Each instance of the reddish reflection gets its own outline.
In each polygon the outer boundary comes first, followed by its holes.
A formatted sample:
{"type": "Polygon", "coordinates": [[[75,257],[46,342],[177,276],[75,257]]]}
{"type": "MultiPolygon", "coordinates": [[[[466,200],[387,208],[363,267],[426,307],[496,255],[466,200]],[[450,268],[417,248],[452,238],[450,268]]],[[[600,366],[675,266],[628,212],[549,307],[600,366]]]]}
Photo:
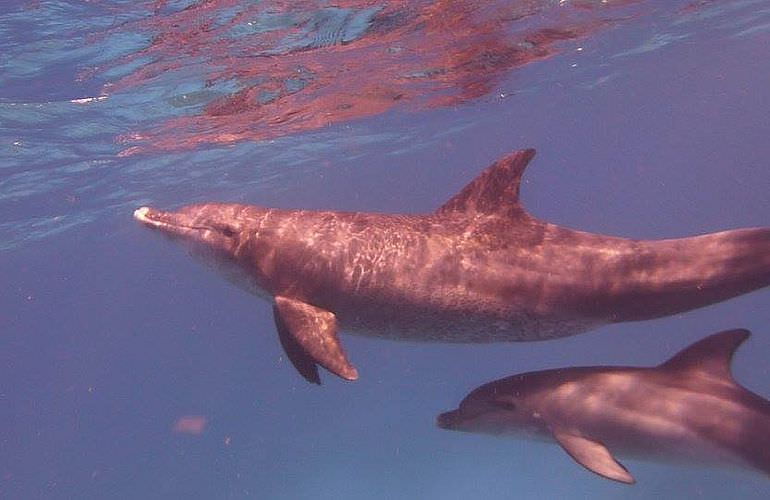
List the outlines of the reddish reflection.
{"type": "Polygon", "coordinates": [[[558,2],[550,0],[491,1],[451,0],[379,0],[345,0],[334,3],[334,7],[321,7],[319,1],[288,1],[246,2],[238,0],[203,0],[181,11],[167,13],[167,2],[160,0],[154,3],[154,15],[115,29],[150,33],[153,42],[144,50],[121,59],[119,65],[149,57],[150,61],[107,88],[108,93],[147,84],[168,72],[192,68],[205,74],[205,89],[195,94],[206,103],[201,113],[171,119],[157,128],[121,137],[127,145],[123,155],[155,148],[166,150],[184,149],[203,144],[225,144],[243,140],[262,140],[323,127],[399,108],[409,110],[455,105],[490,93],[511,69],[549,56],[559,51],[559,42],[585,36],[622,15],[617,7],[635,2],[593,0],[558,2]]]}
{"type": "Polygon", "coordinates": [[[175,433],[198,435],[202,434],[206,427],[208,420],[205,416],[191,415],[187,415],[178,418],[173,425],[172,430],[175,433]]]}

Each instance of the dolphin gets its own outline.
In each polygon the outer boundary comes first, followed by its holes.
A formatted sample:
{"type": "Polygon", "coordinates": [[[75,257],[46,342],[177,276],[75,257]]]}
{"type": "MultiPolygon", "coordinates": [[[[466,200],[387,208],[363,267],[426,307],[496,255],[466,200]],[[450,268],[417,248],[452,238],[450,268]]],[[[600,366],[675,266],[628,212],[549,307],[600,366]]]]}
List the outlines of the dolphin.
{"type": "Polygon", "coordinates": [[[680,239],[641,241],[575,231],[538,220],[524,210],[518,199],[522,174],[535,153],[531,148],[504,155],[434,213],[416,215],[274,209],[242,204],[208,203],[187,206],[172,212],[141,206],[133,214],[141,223],[189,245],[191,252],[221,271],[226,278],[256,294],[273,300],[276,327],[288,358],[307,381],[320,384],[318,365],[349,381],[359,377],[338,339],[338,329],[360,334],[395,339],[469,343],[542,340],[577,334],[608,323],[649,319],[679,313],[718,302],[770,284],[770,228],[741,229],[680,239]]]}
{"type": "Polygon", "coordinates": [[[770,474],[770,402],[739,385],[732,377],[730,363],[736,348],[751,335],[747,330],[739,329],[713,334],[689,346],[661,365],[652,368],[616,367],[574,367],[519,374],[482,385],[462,400],[458,409],[440,414],[436,424],[444,429],[500,435],[517,435],[556,441],[576,462],[600,476],[628,484],[636,481],[612,453],[640,458],[740,466],[770,474]]]}

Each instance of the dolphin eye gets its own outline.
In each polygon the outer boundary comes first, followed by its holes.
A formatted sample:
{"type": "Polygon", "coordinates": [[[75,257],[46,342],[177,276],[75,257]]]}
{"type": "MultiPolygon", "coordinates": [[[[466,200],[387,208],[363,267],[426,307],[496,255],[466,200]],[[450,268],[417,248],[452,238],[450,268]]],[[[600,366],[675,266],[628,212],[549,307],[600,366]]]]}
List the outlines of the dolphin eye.
{"type": "Polygon", "coordinates": [[[492,405],[500,409],[510,411],[515,411],[517,407],[513,401],[501,399],[490,400],[490,402],[492,405]]]}
{"type": "Polygon", "coordinates": [[[236,235],[236,231],[232,228],[230,226],[224,225],[217,225],[213,227],[223,235],[228,238],[233,237],[236,235]]]}

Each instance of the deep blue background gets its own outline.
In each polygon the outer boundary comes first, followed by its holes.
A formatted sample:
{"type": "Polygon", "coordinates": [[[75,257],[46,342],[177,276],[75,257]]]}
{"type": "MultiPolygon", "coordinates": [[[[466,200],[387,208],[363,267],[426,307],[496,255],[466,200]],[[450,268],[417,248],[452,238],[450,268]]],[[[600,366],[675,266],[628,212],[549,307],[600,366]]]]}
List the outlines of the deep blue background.
{"type": "MultiPolygon", "coordinates": [[[[68,20],[87,31],[91,4],[42,2],[42,7],[19,11],[12,2],[0,8],[0,423],[0,495],[4,498],[387,498],[768,498],[770,482],[758,473],[624,461],[639,483],[632,487],[606,482],[583,470],[555,445],[446,432],[433,427],[435,415],[456,405],[470,389],[489,380],[532,369],[593,364],[652,365],[693,341],[723,328],[746,327],[755,333],[735,358],[736,379],[755,392],[770,397],[770,292],[765,290],[687,314],[643,323],[612,325],[587,334],[549,342],[474,346],[398,343],[344,335],[344,344],[362,377],[348,384],[326,374],[321,388],[304,383],[284,359],[275,334],[270,305],[235,288],[190,260],[182,250],[141,228],[130,217],[133,208],[146,202],[164,208],[203,199],[251,202],[269,206],[398,212],[432,211],[501,154],[527,146],[539,149],[522,188],[525,206],[542,219],[584,230],[638,238],[665,238],[770,223],[770,4],[766,1],[714,2],[689,15],[678,12],[687,2],[649,2],[648,14],[567,46],[562,55],[515,70],[492,95],[461,106],[410,113],[394,112],[266,143],[119,158],[114,136],[129,131],[130,123],[166,113],[154,100],[162,89],[131,90],[84,106],[68,100],[99,95],[100,81],[77,81],[73,66],[106,55],[104,46],[68,50],[58,23],[68,20]],[[210,422],[201,436],[172,433],[176,418],[202,414],[210,422]]],[[[93,17],[95,32],[105,17],[93,17]]]]}

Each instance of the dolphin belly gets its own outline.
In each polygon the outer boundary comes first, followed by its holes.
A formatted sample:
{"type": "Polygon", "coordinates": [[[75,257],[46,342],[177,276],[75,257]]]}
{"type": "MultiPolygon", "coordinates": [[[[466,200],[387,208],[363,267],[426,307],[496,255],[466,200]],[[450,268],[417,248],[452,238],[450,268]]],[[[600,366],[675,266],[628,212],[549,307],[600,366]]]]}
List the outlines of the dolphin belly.
{"type": "Polygon", "coordinates": [[[462,343],[480,343],[534,341],[547,340],[574,335],[593,329],[601,325],[599,321],[586,318],[548,317],[524,311],[502,311],[498,313],[479,314],[473,311],[463,310],[431,309],[407,306],[403,304],[391,307],[380,305],[365,307],[339,307],[335,309],[343,331],[357,335],[405,341],[462,343]]]}

